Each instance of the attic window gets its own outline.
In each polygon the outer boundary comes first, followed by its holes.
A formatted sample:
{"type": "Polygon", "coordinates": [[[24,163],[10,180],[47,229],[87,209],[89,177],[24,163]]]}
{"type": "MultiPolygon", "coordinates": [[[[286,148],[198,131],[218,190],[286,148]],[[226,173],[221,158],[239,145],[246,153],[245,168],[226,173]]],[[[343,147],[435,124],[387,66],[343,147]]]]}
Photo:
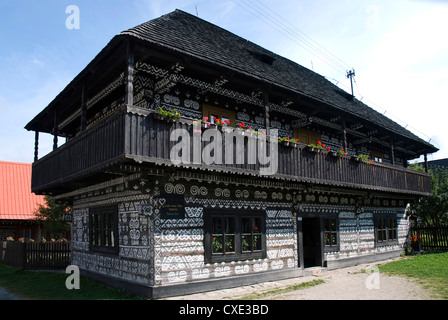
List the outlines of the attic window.
{"type": "Polygon", "coordinates": [[[266,54],[262,53],[252,52],[254,51],[249,51],[252,56],[253,56],[260,61],[261,61],[267,64],[272,65],[275,60],[275,58],[266,54]]]}

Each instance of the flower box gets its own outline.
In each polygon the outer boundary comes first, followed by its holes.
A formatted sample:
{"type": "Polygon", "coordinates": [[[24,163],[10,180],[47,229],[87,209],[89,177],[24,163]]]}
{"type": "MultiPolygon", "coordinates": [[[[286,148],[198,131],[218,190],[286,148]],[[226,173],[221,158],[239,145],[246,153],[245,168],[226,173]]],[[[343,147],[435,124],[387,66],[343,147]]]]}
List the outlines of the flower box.
{"type": "Polygon", "coordinates": [[[317,148],[313,146],[308,145],[306,149],[310,152],[314,153],[318,153],[323,149],[317,148]]]}
{"type": "Polygon", "coordinates": [[[206,129],[211,127],[211,124],[208,122],[201,122],[201,127],[202,129],[206,129]]]}
{"type": "Polygon", "coordinates": [[[158,112],[152,113],[152,117],[157,120],[160,120],[170,122],[174,122],[178,120],[181,116],[181,114],[176,110],[163,110],[163,109],[159,107],[157,111],[158,112]]]}

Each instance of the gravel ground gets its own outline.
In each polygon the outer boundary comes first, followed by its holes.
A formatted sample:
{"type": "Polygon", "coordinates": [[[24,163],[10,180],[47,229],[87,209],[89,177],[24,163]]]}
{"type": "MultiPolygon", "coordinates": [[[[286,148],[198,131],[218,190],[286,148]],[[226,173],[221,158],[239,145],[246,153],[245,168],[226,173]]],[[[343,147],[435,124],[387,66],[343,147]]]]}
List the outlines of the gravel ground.
{"type": "Polygon", "coordinates": [[[375,270],[376,265],[393,261],[389,260],[380,263],[366,264],[351,267],[328,271],[317,269],[313,271],[313,275],[273,282],[268,282],[242,287],[168,298],[165,300],[222,300],[243,298],[255,294],[287,287],[293,285],[318,279],[322,279],[326,282],[315,286],[286,293],[268,294],[261,299],[278,300],[428,300],[433,299],[430,292],[415,281],[409,278],[404,277],[390,276],[380,273],[367,273],[362,270],[375,270]]]}

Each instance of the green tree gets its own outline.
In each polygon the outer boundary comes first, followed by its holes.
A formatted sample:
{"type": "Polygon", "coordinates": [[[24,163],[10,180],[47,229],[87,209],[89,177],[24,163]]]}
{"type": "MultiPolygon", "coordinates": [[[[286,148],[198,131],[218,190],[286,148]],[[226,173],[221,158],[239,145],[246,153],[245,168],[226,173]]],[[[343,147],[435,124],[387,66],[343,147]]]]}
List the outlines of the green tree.
{"type": "MultiPolygon", "coordinates": [[[[439,167],[429,171],[431,175],[432,191],[432,196],[420,198],[418,202],[413,205],[413,215],[420,219],[423,224],[430,225],[444,224],[448,223],[448,168],[439,167]]],[[[409,167],[418,171],[424,171],[423,167],[417,164],[413,164],[409,167]]]]}
{"type": "Polygon", "coordinates": [[[44,196],[45,204],[39,206],[35,213],[37,220],[41,221],[46,231],[50,233],[53,237],[57,237],[61,238],[66,236],[66,235],[70,230],[70,223],[64,219],[64,214],[68,212],[69,208],[67,205],[61,204],[57,204],[51,196],[44,196]]]}

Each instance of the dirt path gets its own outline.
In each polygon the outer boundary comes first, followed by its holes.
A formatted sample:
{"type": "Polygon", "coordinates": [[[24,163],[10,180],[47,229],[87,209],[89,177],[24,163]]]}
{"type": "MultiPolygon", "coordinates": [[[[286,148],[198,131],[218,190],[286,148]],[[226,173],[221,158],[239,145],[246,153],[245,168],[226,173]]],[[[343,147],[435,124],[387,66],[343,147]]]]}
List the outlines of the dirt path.
{"type": "MultiPolygon", "coordinates": [[[[380,273],[375,273],[375,266],[381,263],[374,263],[328,271],[320,272],[316,271],[314,275],[273,282],[268,282],[242,287],[169,298],[166,300],[222,300],[244,298],[251,298],[255,295],[265,292],[268,292],[259,299],[286,300],[424,300],[433,299],[430,292],[415,281],[404,277],[390,276],[380,273]],[[317,279],[323,280],[326,282],[311,287],[289,292],[283,292],[286,290],[277,290],[302,283],[312,281],[317,279]],[[362,272],[367,269],[372,271],[372,273],[362,272]]],[[[386,263],[393,260],[381,262],[386,263]]]]}

